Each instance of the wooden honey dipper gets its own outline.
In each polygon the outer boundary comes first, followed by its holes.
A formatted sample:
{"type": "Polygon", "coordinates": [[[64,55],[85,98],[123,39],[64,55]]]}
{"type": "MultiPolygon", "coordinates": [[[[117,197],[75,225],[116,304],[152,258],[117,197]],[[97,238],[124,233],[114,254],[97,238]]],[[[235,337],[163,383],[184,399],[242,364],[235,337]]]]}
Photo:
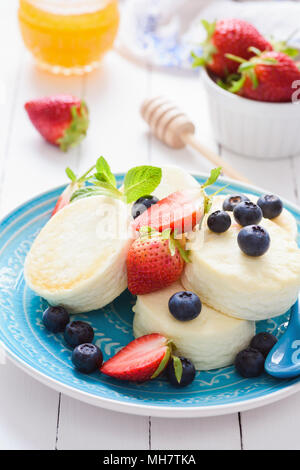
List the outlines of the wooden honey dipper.
{"type": "Polygon", "coordinates": [[[151,132],[160,140],[170,147],[175,149],[179,149],[189,145],[204,156],[208,160],[215,165],[222,167],[222,172],[229,177],[239,181],[249,183],[249,181],[232,167],[218,155],[202,144],[195,136],[195,127],[186,114],[179,110],[176,106],[166,99],[162,97],[156,97],[145,100],[141,107],[141,114],[144,120],[149,124],[151,132]]]}

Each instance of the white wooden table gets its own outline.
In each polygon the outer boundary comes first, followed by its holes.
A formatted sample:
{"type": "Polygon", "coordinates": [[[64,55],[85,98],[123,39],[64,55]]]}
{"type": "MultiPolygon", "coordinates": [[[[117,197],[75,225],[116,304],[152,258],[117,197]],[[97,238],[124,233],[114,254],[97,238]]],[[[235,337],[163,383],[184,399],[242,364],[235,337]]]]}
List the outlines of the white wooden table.
{"type": "MultiPolygon", "coordinates": [[[[184,108],[198,125],[198,131],[212,148],[218,149],[212,137],[203,89],[197,78],[167,74],[140,67],[127,61],[113,52],[106,57],[100,70],[84,78],[64,78],[51,76],[37,70],[23,46],[19,36],[16,18],[17,0],[0,3],[0,189],[0,209],[2,215],[32,196],[65,182],[64,169],[70,165],[78,174],[88,167],[102,154],[108,159],[114,171],[123,171],[132,166],[148,162],[155,164],[175,164],[192,171],[208,171],[210,166],[191,150],[174,151],[166,148],[149,136],[138,112],[142,100],[151,94],[166,94],[184,108]],[[88,137],[80,147],[65,155],[43,142],[27,119],[23,106],[27,99],[58,92],[73,93],[84,98],[91,108],[91,124],[88,137]]],[[[300,394],[269,406],[252,411],[220,417],[201,419],[163,419],[125,415],[90,406],[60,394],[40,384],[10,363],[0,366],[0,449],[224,449],[300,449],[299,425],[300,415],[300,394]]],[[[300,187],[300,157],[279,161],[257,161],[243,158],[218,148],[223,156],[254,183],[298,203],[300,187]]]]}

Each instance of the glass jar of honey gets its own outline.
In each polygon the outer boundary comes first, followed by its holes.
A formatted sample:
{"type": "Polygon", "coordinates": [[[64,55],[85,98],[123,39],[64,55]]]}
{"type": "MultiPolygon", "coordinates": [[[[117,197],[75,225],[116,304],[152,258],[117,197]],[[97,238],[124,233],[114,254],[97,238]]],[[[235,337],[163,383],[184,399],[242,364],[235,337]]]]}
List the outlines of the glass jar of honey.
{"type": "Polygon", "coordinates": [[[102,57],[112,46],[118,30],[119,22],[118,0],[20,0],[18,17],[22,36],[26,46],[34,56],[39,66],[54,73],[60,73],[68,75],[75,74],[82,74],[90,71],[97,67],[102,57]]]}

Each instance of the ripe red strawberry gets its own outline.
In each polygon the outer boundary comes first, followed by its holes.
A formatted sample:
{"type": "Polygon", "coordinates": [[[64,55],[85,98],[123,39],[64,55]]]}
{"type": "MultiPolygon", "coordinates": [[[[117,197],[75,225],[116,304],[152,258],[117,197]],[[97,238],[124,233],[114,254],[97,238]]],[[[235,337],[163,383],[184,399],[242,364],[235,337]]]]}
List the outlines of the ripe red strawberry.
{"type": "Polygon", "coordinates": [[[157,377],[165,368],[169,361],[171,350],[169,341],[162,335],[155,333],[140,337],[131,342],[115,355],[102,365],[101,372],[106,375],[113,377],[117,379],[138,382],[143,382],[157,377]]]}
{"type": "Polygon", "coordinates": [[[183,233],[191,231],[202,220],[204,213],[204,198],[202,190],[199,188],[191,189],[175,192],[150,207],[133,221],[133,229],[138,230],[145,226],[156,230],[160,232],[170,228],[173,231],[177,230],[177,233],[183,233]]]}
{"type": "Polygon", "coordinates": [[[129,250],[127,257],[127,267],[128,289],[134,295],[146,294],[166,287],[179,279],[182,273],[184,265],[184,251],[179,242],[172,237],[164,239],[160,234],[155,234],[150,237],[142,236],[134,241],[129,250]]]}
{"type": "Polygon", "coordinates": [[[202,44],[203,48],[203,55],[200,57],[193,55],[194,59],[193,66],[206,66],[210,71],[223,78],[229,74],[235,73],[239,66],[224,56],[228,53],[248,59],[253,56],[253,52],[249,51],[249,47],[253,46],[263,51],[273,49],[271,44],[263,37],[253,25],[241,19],[224,19],[213,23],[209,23],[203,19],[202,23],[207,32],[207,40],[202,44]]]}
{"type": "Polygon", "coordinates": [[[44,138],[49,142],[60,147],[64,151],[79,144],[86,134],[89,125],[88,110],[86,105],[82,100],[70,95],[55,95],[57,96],[46,97],[30,101],[25,104],[25,108],[32,123],[44,138]]]}
{"type": "Polygon", "coordinates": [[[292,96],[295,91],[293,84],[295,81],[300,80],[300,71],[295,63],[290,57],[283,53],[273,51],[260,53],[260,51],[256,51],[257,55],[248,61],[237,58],[242,62],[239,68],[239,72],[241,73],[241,77],[239,81],[235,82],[229,90],[247,98],[260,101],[273,102],[288,102],[292,100],[292,96]]]}

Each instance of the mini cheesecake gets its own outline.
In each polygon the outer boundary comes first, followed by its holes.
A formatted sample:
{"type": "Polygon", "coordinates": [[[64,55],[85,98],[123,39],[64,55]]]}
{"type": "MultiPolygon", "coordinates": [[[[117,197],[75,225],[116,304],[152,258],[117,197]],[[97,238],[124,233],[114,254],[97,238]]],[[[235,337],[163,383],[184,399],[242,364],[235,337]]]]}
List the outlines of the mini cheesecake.
{"type": "Polygon", "coordinates": [[[99,196],[92,196],[70,203],[51,218],[41,231],[35,240],[25,261],[25,279],[29,287],[40,296],[44,298],[52,305],[62,305],[71,313],[85,312],[100,308],[111,302],[127,288],[126,260],[127,252],[132,241],[128,228],[128,215],[126,205],[121,201],[109,197],[99,196]]]}
{"type": "Polygon", "coordinates": [[[203,303],[202,310],[198,317],[190,321],[183,322],[175,319],[169,310],[168,303],[171,296],[177,292],[184,290],[183,286],[178,282],[164,289],[153,293],[138,296],[133,311],[135,312],[133,325],[134,335],[137,337],[156,332],[172,340],[176,346],[176,354],[190,359],[198,370],[209,370],[224,367],[233,363],[237,353],[248,346],[255,333],[255,323],[250,321],[236,319],[223,314],[203,303]]]}

